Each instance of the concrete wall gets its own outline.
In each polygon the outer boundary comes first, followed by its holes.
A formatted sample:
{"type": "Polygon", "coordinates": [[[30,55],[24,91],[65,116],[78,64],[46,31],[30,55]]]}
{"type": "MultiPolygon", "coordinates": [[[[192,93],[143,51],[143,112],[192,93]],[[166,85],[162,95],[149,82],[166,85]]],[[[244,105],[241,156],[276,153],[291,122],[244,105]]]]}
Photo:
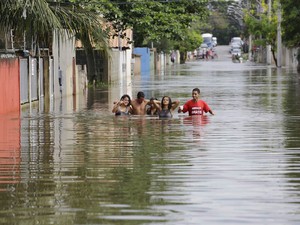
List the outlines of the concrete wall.
{"type": "Polygon", "coordinates": [[[297,53],[298,49],[296,48],[288,48],[284,47],[282,50],[283,58],[282,56],[283,61],[282,64],[283,66],[296,68],[298,64],[297,57],[297,53]]]}
{"type": "MultiPolygon", "coordinates": [[[[282,55],[281,59],[282,59],[281,65],[284,67],[289,67],[296,68],[298,64],[297,58],[297,54],[298,48],[288,48],[283,46],[282,49],[282,55]]],[[[266,56],[266,48],[263,47],[258,50],[258,51],[254,53],[254,61],[258,63],[267,63],[266,56]]],[[[271,64],[275,66],[275,62],[272,54],[271,59],[271,64]]],[[[277,57],[277,53],[275,53],[276,55],[276,59],[277,57]]]]}
{"type": "Polygon", "coordinates": [[[76,77],[76,81],[77,93],[84,93],[86,90],[88,84],[87,75],[86,77],[87,71],[86,65],[82,66],[80,65],[76,65],[76,72],[77,76],[76,77]]]}
{"type": "Polygon", "coordinates": [[[132,93],[131,66],[131,62],[132,50],[130,49],[120,51],[117,49],[112,49],[112,51],[110,55],[109,65],[109,69],[108,69],[110,76],[109,83],[111,84],[110,87],[113,91],[109,91],[108,101],[110,110],[111,110],[113,106],[113,102],[119,100],[122,95],[127,94],[132,97],[132,93]]]}
{"type": "Polygon", "coordinates": [[[73,60],[75,57],[75,36],[68,36],[67,32],[61,31],[62,32],[54,31],[53,34],[53,48],[54,70],[54,98],[60,97],[61,95],[66,96],[73,94],[73,60]],[[59,86],[59,69],[62,73],[62,87],[59,86]]]}
{"type": "Polygon", "coordinates": [[[4,114],[15,111],[19,111],[20,109],[20,91],[19,70],[19,62],[18,58],[11,58],[7,59],[0,59],[0,84],[1,82],[2,86],[0,89],[0,114],[4,114]]]}
{"type": "Polygon", "coordinates": [[[132,53],[131,49],[123,50],[125,51],[120,51],[117,49],[112,49],[111,53],[110,54],[110,58],[108,68],[109,79],[108,82],[110,83],[122,85],[127,85],[132,82],[131,81],[131,57],[132,53]]]}

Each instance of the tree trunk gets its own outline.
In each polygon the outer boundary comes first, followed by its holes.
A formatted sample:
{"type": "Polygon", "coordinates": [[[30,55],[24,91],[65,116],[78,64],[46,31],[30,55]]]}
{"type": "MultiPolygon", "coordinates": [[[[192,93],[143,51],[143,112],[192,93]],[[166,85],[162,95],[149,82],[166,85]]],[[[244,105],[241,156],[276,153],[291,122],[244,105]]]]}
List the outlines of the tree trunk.
{"type": "Polygon", "coordinates": [[[271,52],[272,51],[273,58],[276,66],[277,68],[277,59],[275,53],[275,52],[272,48],[271,52]]]}
{"type": "Polygon", "coordinates": [[[93,48],[91,46],[89,47],[85,47],[85,51],[87,63],[87,75],[88,81],[90,84],[94,82],[95,80],[96,82],[95,65],[95,61],[93,48]]]}
{"type": "Polygon", "coordinates": [[[95,70],[95,59],[94,50],[90,40],[88,32],[83,32],[83,33],[80,38],[84,47],[86,60],[87,60],[87,75],[88,83],[91,84],[95,81],[96,77],[95,70]]]}
{"type": "Polygon", "coordinates": [[[180,52],[180,64],[184,64],[186,60],[186,54],[184,52],[180,52]]]}

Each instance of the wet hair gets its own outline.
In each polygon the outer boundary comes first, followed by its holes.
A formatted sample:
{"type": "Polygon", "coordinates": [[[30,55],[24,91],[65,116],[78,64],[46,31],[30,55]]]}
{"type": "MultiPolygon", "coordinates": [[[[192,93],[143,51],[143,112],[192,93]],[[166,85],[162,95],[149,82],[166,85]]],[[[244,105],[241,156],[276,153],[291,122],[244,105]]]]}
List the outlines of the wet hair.
{"type": "Polygon", "coordinates": [[[168,96],[163,96],[161,102],[161,107],[163,107],[163,102],[164,98],[168,98],[169,100],[168,109],[170,110],[172,107],[172,101],[170,97],[168,96]]]}
{"type": "Polygon", "coordinates": [[[131,105],[131,99],[129,95],[125,94],[121,97],[120,101],[121,100],[123,100],[127,97],[129,100],[129,104],[127,105],[131,105]]]}
{"type": "Polygon", "coordinates": [[[149,100],[159,100],[157,98],[153,97],[149,100]]]}
{"type": "Polygon", "coordinates": [[[138,99],[146,97],[145,96],[145,94],[141,91],[137,93],[137,97],[138,99]]]}
{"type": "Polygon", "coordinates": [[[195,88],[191,91],[193,92],[196,91],[199,95],[200,93],[200,89],[199,88],[195,88]]]}

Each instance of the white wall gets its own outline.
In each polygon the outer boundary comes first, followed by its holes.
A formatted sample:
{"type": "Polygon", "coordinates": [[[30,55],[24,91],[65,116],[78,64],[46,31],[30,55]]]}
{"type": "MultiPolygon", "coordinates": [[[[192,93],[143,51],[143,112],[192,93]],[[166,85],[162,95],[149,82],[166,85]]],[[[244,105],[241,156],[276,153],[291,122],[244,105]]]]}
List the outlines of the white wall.
{"type": "Polygon", "coordinates": [[[108,70],[110,87],[113,91],[109,91],[109,99],[110,111],[112,108],[114,100],[115,101],[119,100],[122,95],[124,94],[128,94],[132,99],[132,91],[131,68],[131,62],[132,50],[128,49],[124,51],[120,51],[117,49],[112,49],[110,56],[111,56],[109,63],[108,70]]]}
{"type": "Polygon", "coordinates": [[[73,89],[72,72],[73,74],[73,58],[75,59],[75,36],[68,36],[66,31],[59,32],[54,30],[53,35],[53,45],[54,71],[54,98],[60,97],[61,95],[64,96],[72,95],[73,89]],[[60,93],[60,88],[58,80],[59,78],[59,67],[62,71],[62,88],[60,93]]]}
{"type": "Polygon", "coordinates": [[[282,58],[283,62],[283,66],[296,68],[298,63],[297,60],[297,48],[288,48],[284,47],[283,50],[283,60],[282,58]]]}

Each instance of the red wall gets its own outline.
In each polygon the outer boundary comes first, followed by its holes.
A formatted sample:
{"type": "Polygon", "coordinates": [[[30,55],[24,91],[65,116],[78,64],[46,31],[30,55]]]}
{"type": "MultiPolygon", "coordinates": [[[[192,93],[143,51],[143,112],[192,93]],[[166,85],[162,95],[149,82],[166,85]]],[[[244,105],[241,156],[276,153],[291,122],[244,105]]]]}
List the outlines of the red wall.
{"type": "Polygon", "coordinates": [[[19,111],[20,111],[20,101],[19,68],[19,62],[18,58],[12,58],[8,59],[0,59],[0,86],[1,84],[0,93],[0,114],[5,114],[10,112],[19,111]]]}

